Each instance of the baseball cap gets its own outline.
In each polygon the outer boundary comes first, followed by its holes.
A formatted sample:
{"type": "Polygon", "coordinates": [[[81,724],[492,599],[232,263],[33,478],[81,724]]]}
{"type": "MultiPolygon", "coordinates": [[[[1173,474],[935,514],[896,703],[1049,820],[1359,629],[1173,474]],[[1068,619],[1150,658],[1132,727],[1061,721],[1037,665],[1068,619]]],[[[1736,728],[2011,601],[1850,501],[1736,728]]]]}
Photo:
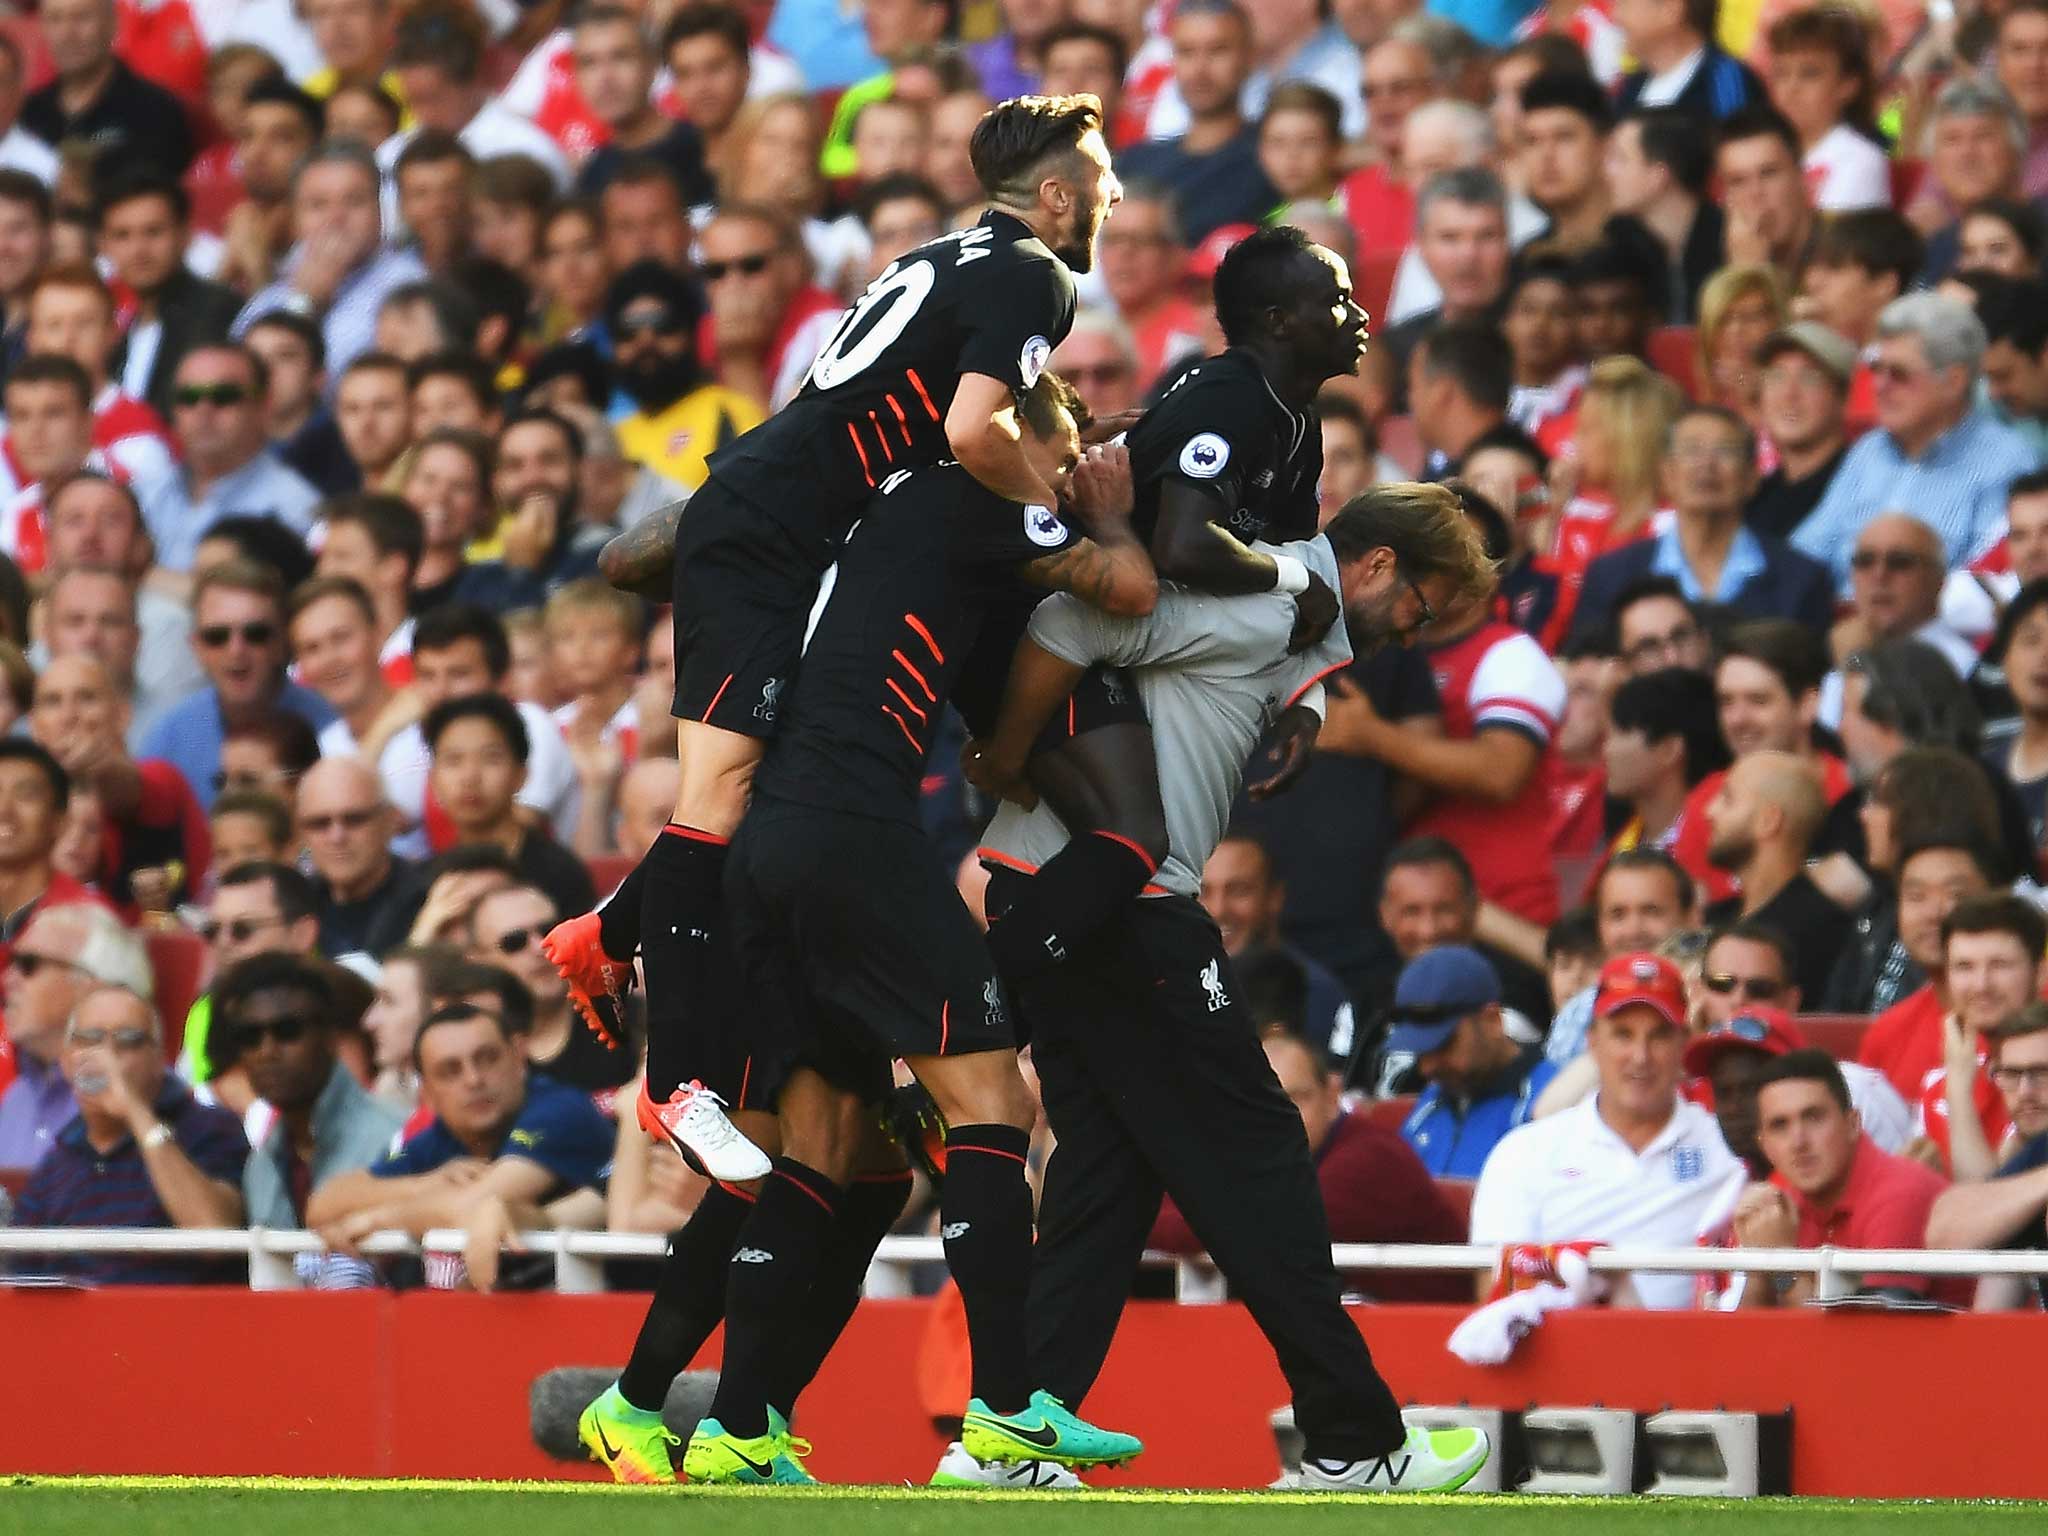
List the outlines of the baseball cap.
{"type": "Polygon", "coordinates": [[[1758,352],[1759,364],[1768,363],[1773,356],[1786,350],[1800,350],[1809,356],[1840,383],[1846,385],[1852,376],[1856,363],[1856,355],[1852,344],[1836,332],[1816,321],[1802,320],[1776,331],[1763,342],[1758,352]]]}
{"type": "Polygon", "coordinates": [[[1207,281],[1213,279],[1225,255],[1240,241],[1256,232],[1256,227],[1246,223],[1233,223],[1220,226],[1203,238],[1190,255],[1185,269],[1188,275],[1207,281]]]}
{"type": "Polygon", "coordinates": [[[1625,1006],[1636,1004],[1648,1005],[1679,1029],[1686,1027],[1687,1007],[1683,977],[1672,961],[1651,953],[1639,952],[1618,956],[1608,961],[1599,974],[1594,1005],[1594,1017],[1605,1017],[1625,1006]]]}
{"type": "Polygon", "coordinates": [[[1500,982],[1494,966],[1481,953],[1467,946],[1451,946],[1427,951],[1408,963],[1398,978],[1386,1050],[1420,1056],[1440,1048],[1448,1041],[1460,1020],[1500,1001],[1500,982]]]}
{"type": "Polygon", "coordinates": [[[1771,1006],[1745,1008],[1729,1019],[1716,1024],[1688,1044],[1683,1060],[1685,1072],[1694,1076],[1707,1076],[1716,1060],[1731,1049],[1749,1049],[1774,1057],[1807,1047],[1808,1041],[1789,1014],[1771,1006]]]}

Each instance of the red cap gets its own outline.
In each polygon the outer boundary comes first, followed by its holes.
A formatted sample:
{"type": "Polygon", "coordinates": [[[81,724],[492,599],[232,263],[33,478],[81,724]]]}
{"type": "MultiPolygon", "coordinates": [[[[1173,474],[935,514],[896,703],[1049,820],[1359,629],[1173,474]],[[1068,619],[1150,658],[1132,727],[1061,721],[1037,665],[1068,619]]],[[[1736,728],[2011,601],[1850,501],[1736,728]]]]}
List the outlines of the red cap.
{"type": "Polygon", "coordinates": [[[1684,1030],[1688,1011],[1683,976],[1671,961],[1655,954],[1640,952],[1618,956],[1606,963],[1599,975],[1594,1006],[1594,1017],[1605,1017],[1626,1006],[1638,1003],[1653,1008],[1672,1025],[1684,1030]]]}
{"type": "Polygon", "coordinates": [[[1693,1076],[1706,1076],[1719,1056],[1732,1049],[1749,1049],[1775,1057],[1806,1047],[1809,1043],[1790,1015],[1776,1007],[1756,1006],[1741,1009],[1729,1019],[1714,1025],[1688,1045],[1683,1060],[1684,1069],[1693,1076]]]}
{"type": "Polygon", "coordinates": [[[1190,255],[1185,270],[1187,274],[1206,281],[1212,280],[1225,255],[1240,241],[1256,232],[1256,226],[1246,223],[1233,223],[1220,226],[1210,232],[1198,245],[1190,255]]]}

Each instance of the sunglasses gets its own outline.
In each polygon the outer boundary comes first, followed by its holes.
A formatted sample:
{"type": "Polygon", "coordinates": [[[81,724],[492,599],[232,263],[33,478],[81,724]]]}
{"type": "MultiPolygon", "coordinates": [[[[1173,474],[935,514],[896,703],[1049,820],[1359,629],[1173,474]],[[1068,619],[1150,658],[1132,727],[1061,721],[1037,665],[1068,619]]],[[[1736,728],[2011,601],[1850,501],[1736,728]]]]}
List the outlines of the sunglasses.
{"type": "Polygon", "coordinates": [[[516,955],[525,951],[539,936],[538,930],[530,927],[520,927],[509,931],[499,936],[494,945],[502,953],[508,956],[516,955]]]}
{"type": "Polygon", "coordinates": [[[8,960],[8,966],[26,979],[31,979],[46,966],[57,967],[73,970],[80,969],[75,963],[52,956],[42,955],[31,952],[17,951],[8,960]]]}
{"type": "Polygon", "coordinates": [[[190,408],[208,404],[223,408],[233,407],[245,403],[249,398],[249,392],[244,385],[232,383],[221,383],[209,385],[184,385],[174,387],[171,398],[175,408],[190,408]]]}
{"type": "Polygon", "coordinates": [[[675,316],[666,310],[633,316],[620,316],[614,327],[618,340],[627,340],[647,335],[670,336],[682,334],[685,328],[675,316]]]}
{"type": "Polygon", "coordinates": [[[209,943],[216,943],[223,939],[235,944],[245,943],[270,926],[281,924],[285,921],[281,914],[259,918],[235,918],[225,923],[205,922],[198,926],[199,936],[209,943]]]}
{"type": "Polygon", "coordinates": [[[278,633],[276,624],[262,621],[238,625],[210,625],[195,631],[201,644],[210,649],[224,648],[238,636],[246,644],[253,647],[263,647],[272,643],[278,633]]]}
{"type": "Polygon", "coordinates": [[[280,1045],[289,1045],[303,1038],[311,1025],[302,1017],[287,1016],[279,1019],[250,1021],[239,1024],[235,1032],[237,1040],[245,1046],[256,1046],[268,1037],[280,1045]]]}
{"type": "Polygon", "coordinates": [[[368,826],[378,815],[376,808],[365,808],[324,815],[303,817],[300,824],[303,831],[311,835],[322,835],[335,830],[358,831],[368,826]]]}
{"type": "Polygon", "coordinates": [[[147,1029],[128,1028],[111,1031],[104,1029],[72,1030],[68,1038],[69,1044],[77,1048],[96,1049],[112,1044],[115,1050],[125,1052],[143,1049],[152,1042],[153,1036],[147,1029]]]}
{"type": "MultiPolygon", "coordinates": [[[[1728,995],[1740,989],[1743,997],[1749,1001],[1770,1002],[1782,995],[1784,988],[1779,982],[1753,977],[1740,977],[1726,973],[1704,973],[1701,978],[1704,986],[1716,995],[1728,995]]],[[[1731,1022],[1756,1024],[1755,1020],[1739,1019],[1731,1022]]]]}
{"type": "Polygon", "coordinates": [[[761,252],[721,261],[707,261],[700,264],[699,271],[704,283],[715,283],[735,272],[750,276],[762,274],[774,258],[774,252],[761,252]]]}
{"type": "Polygon", "coordinates": [[[1905,550],[1866,550],[1854,551],[1849,564],[1855,571],[1869,571],[1881,566],[1887,574],[1904,574],[1919,568],[1924,563],[1921,556],[1905,550]]]}

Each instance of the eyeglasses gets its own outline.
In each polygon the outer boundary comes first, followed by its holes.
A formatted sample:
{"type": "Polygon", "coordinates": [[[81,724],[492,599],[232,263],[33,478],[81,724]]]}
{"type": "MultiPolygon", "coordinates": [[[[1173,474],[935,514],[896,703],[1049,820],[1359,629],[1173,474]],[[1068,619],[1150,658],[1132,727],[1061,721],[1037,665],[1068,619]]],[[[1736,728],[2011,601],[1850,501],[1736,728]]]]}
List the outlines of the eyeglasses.
{"type": "Polygon", "coordinates": [[[1381,97],[1419,95],[1429,90],[1433,82],[1425,77],[1407,77],[1375,82],[1365,78],[1361,85],[1361,93],[1365,101],[1370,102],[1381,97]]]}
{"type": "Polygon", "coordinates": [[[244,404],[249,398],[249,391],[244,385],[232,383],[182,385],[174,387],[171,397],[174,408],[190,408],[205,404],[228,408],[244,404]]]}
{"type": "Polygon", "coordinates": [[[2003,1090],[2038,1089],[2048,1088],[2048,1064],[2030,1067],[2010,1067],[2000,1066],[1991,1068],[1989,1075],[1996,1086],[2003,1090]]]}
{"type": "Polygon", "coordinates": [[[267,772],[256,772],[247,770],[219,771],[213,775],[212,782],[216,793],[231,789],[289,790],[295,786],[300,776],[297,770],[280,769],[267,772]]]}
{"type": "Polygon", "coordinates": [[[81,968],[74,962],[57,957],[16,950],[8,959],[8,967],[16,971],[26,979],[31,979],[45,966],[55,966],[76,971],[81,968]]]}
{"type": "Polygon", "coordinates": [[[324,835],[335,830],[358,831],[368,826],[378,815],[377,808],[371,807],[338,812],[332,814],[301,817],[300,828],[309,835],[324,835]]]}
{"type": "Polygon", "coordinates": [[[616,339],[623,341],[647,335],[670,336],[683,334],[685,328],[672,312],[665,309],[634,315],[621,315],[613,326],[616,339]]]}
{"type": "Polygon", "coordinates": [[[111,1031],[102,1029],[71,1030],[67,1038],[69,1045],[85,1049],[103,1048],[110,1043],[116,1051],[126,1052],[140,1050],[150,1045],[155,1038],[149,1030],[140,1028],[128,1028],[111,1031]]]}
{"type": "Polygon", "coordinates": [[[1688,623],[1673,630],[1668,635],[1646,637],[1632,645],[1625,653],[1625,658],[1631,665],[1639,667],[1697,643],[1703,638],[1702,631],[1696,626],[1688,623]]]}
{"type": "Polygon", "coordinates": [[[309,1022],[303,1017],[287,1016],[272,1020],[254,1020],[241,1022],[235,1029],[236,1039],[245,1046],[258,1046],[267,1036],[280,1045],[289,1045],[302,1039],[310,1027],[309,1022]]]}
{"type": "Polygon", "coordinates": [[[508,931],[498,937],[495,942],[495,948],[504,955],[511,956],[524,952],[538,937],[538,931],[530,927],[520,927],[508,931]]]}
{"type": "Polygon", "coordinates": [[[247,645],[254,647],[265,647],[273,642],[278,632],[275,624],[265,621],[258,621],[239,625],[208,625],[197,630],[196,635],[201,644],[210,650],[224,648],[238,637],[247,645]]]}
{"type": "Polygon", "coordinates": [[[1416,581],[1412,577],[1403,579],[1418,605],[1419,617],[1416,624],[1416,628],[1424,628],[1434,623],[1438,615],[1423,593],[1416,581]]]}
{"type": "Polygon", "coordinates": [[[1917,569],[1924,563],[1923,556],[1909,551],[1896,549],[1885,550],[1861,549],[1851,554],[1850,565],[1853,570],[1865,572],[1881,567],[1886,574],[1905,574],[1917,569]]]}
{"type": "Polygon", "coordinates": [[[763,273],[774,258],[774,251],[753,253],[725,260],[701,262],[698,269],[704,283],[715,283],[736,272],[750,276],[763,273]]]}
{"type": "Polygon", "coordinates": [[[1872,364],[1872,374],[1879,380],[1893,384],[1905,384],[1916,383],[1927,376],[1928,370],[1914,369],[1897,363],[1881,361],[1872,364]]]}
{"type": "Polygon", "coordinates": [[[1131,367],[1119,360],[1093,366],[1074,366],[1063,370],[1062,376],[1069,382],[1079,387],[1089,383],[1112,383],[1130,377],[1131,367]]]}
{"type": "MultiPolygon", "coordinates": [[[[1701,979],[1704,986],[1716,995],[1729,995],[1739,990],[1746,1001],[1771,1002],[1781,996],[1785,986],[1777,981],[1754,977],[1741,977],[1726,973],[1704,973],[1701,979]]],[[[1760,1029],[1766,1028],[1754,1019],[1738,1018],[1729,1024],[1748,1024],[1760,1029]]],[[[1761,1038],[1760,1034],[1745,1038],[1761,1038]]]]}
{"type": "Polygon", "coordinates": [[[209,943],[219,943],[224,937],[228,942],[239,945],[247,942],[269,927],[283,924],[285,920],[281,914],[252,918],[236,918],[220,924],[209,920],[198,926],[199,935],[209,943]]]}

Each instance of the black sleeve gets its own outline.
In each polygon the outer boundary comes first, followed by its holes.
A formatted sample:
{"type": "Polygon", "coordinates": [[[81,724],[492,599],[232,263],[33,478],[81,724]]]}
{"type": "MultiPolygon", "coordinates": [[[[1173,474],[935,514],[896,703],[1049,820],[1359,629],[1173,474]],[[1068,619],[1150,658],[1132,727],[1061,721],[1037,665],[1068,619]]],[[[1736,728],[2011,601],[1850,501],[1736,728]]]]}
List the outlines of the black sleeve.
{"type": "MultiPolygon", "coordinates": [[[[1052,351],[1071,327],[1075,301],[1070,281],[1052,263],[1028,260],[995,280],[996,293],[978,285],[971,287],[961,310],[968,330],[957,365],[961,374],[975,373],[997,378],[1014,389],[1034,384],[1052,351]]],[[[971,280],[976,274],[973,266],[947,275],[954,281],[971,280]]]]}
{"type": "Polygon", "coordinates": [[[1044,507],[1001,502],[991,514],[976,520],[982,525],[975,538],[977,563],[1023,566],[1070,549],[1080,541],[1081,535],[1060,519],[1056,513],[1044,507]]]}
{"type": "Polygon", "coordinates": [[[1407,647],[1389,646],[1353,666],[1354,674],[1362,670],[1362,682],[1375,709],[1384,719],[1397,720],[1440,714],[1441,704],[1432,675],[1422,655],[1407,647]]]}

